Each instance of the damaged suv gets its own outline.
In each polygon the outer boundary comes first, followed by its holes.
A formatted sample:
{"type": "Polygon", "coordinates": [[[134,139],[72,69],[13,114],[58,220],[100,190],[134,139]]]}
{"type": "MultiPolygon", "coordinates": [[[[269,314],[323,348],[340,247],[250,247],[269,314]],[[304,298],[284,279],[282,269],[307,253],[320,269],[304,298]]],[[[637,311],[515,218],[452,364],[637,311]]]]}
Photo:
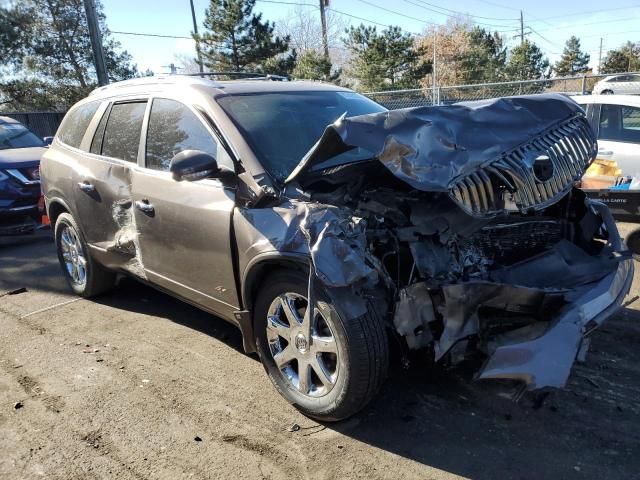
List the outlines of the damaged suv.
{"type": "Polygon", "coordinates": [[[259,80],[219,81],[183,76],[131,80],[99,88],[69,111],[42,163],[43,189],[63,272],[75,293],[89,297],[113,287],[118,273],[127,273],[239,326],[247,353],[256,351],[276,389],[303,413],[322,420],[340,420],[357,412],[376,394],[388,371],[390,345],[402,355],[422,349],[436,361],[458,362],[471,354],[485,359],[476,378],[518,380],[529,389],[563,386],[576,357],[588,349],[589,334],[619,307],[632,282],[633,266],[607,208],[573,187],[596,155],[597,143],[579,105],[560,95],[524,96],[461,104],[390,111],[350,90],[320,83],[259,80]]]}

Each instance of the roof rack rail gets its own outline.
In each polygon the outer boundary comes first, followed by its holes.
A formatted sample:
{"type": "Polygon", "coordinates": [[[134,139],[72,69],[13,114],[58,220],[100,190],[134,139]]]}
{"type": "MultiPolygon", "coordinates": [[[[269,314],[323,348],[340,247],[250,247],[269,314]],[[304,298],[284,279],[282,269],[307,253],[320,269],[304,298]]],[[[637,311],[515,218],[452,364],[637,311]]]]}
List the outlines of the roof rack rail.
{"type": "Polygon", "coordinates": [[[287,81],[290,79],[286,76],[269,74],[264,73],[252,72],[219,71],[217,72],[206,72],[196,73],[180,74],[178,75],[195,76],[193,77],[202,76],[212,76],[216,77],[221,76],[235,77],[239,77],[246,80],[260,80],[283,81],[287,81]]]}

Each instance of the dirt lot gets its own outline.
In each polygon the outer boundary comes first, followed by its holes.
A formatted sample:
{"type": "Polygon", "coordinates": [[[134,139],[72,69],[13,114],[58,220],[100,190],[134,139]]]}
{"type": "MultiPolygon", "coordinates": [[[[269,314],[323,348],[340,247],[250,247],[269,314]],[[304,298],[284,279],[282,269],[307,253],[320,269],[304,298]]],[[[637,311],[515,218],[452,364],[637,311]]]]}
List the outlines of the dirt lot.
{"type": "Polygon", "coordinates": [[[0,247],[0,293],[25,286],[28,291],[0,298],[0,477],[13,479],[50,478],[238,478],[261,479],[302,478],[538,479],[543,478],[640,479],[640,313],[635,302],[595,333],[587,363],[576,366],[567,388],[543,398],[528,396],[516,404],[492,384],[471,383],[467,371],[427,368],[417,363],[408,372],[397,367],[376,402],[355,418],[337,425],[321,425],[300,415],[276,394],[256,358],[242,353],[240,333],[224,322],[133,281],[124,281],[115,292],[92,301],[71,297],[59,272],[52,242],[45,241],[0,247]]]}

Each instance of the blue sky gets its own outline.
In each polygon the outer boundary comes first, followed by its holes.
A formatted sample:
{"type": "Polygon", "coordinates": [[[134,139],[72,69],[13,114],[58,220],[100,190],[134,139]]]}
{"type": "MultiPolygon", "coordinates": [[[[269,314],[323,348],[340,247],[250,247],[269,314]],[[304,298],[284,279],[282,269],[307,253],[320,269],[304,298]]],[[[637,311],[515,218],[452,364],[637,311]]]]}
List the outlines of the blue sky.
{"type": "MultiPolygon", "coordinates": [[[[410,32],[422,33],[428,23],[442,24],[455,12],[467,13],[485,28],[502,32],[511,44],[518,40],[513,39],[519,26],[519,10],[523,9],[525,25],[534,31],[528,36],[540,46],[552,62],[558,59],[567,38],[573,34],[580,38],[584,49],[591,53],[591,66],[597,66],[599,43],[602,36],[604,50],[617,47],[627,40],[640,41],[640,1],[616,0],[605,2],[570,0],[529,0],[518,2],[506,0],[460,0],[454,3],[441,0],[330,0],[330,7],[347,21],[355,25],[366,22],[348,15],[359,17],[384,25],[397,25],[410,32]]],[[[130,32],[189,37],[192,30],[191,14],[188,0],[103,0],[108,26],[113,32],[130,32]]],[[[189,39],[164,38],[114,34],[115,38],[130,52],[141,70],[150,69],[157,73],[168,71],[166,65],[176,61],[175,54],[195,55],[193,41],[189,39]]],[[[263,17],[273,21],[286,17],[296,3],[302,3],[318,15],[317,0],[257,0],[255,10],[263,13],[263,17]]],[[[209,0],[194,0],[199,29],[209,0]]]]}

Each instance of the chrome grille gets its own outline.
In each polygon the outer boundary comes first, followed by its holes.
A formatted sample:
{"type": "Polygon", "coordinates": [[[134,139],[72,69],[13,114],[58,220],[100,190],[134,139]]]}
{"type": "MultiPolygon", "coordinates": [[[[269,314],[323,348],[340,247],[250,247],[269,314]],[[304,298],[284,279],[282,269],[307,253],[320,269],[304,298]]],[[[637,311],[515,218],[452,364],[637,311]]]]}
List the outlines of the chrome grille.
{"type": "Polygon", "coordinates": [[[490,215],[506,210],[526,212],[532,210],[538,210],[554,203],[570,189],[575,181],[579,180],[597,153],[597,145],[595,137],[585,118],[580,115],[540,135],[526,144],[519,147],[474,172],[456,180],[450,190],[450,195],[465,211],[476,216],[490,215]],[[540,172],[546,169],[552,173],[540,179],[540,172]]]}

